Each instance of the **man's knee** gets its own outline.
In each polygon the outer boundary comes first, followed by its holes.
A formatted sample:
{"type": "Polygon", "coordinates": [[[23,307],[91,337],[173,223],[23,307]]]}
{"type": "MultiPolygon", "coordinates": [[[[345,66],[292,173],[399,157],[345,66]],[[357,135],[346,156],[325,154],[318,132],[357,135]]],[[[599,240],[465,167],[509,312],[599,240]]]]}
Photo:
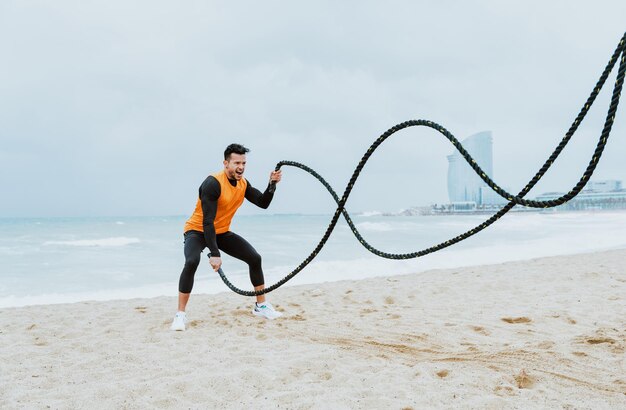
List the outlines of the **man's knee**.
{"type": "Polygon", "coordinates": [[[255,252],[255,253],[250,256],[248,262],[249,265],[252,266],[256,267],[260,267],[262,263],[262,260],[261,255],[255,252]]]}
{"type": "Polygon", "coordinates": [[[185,263],[185,270],[188,271],[190,270],[195,271],[197,268],[200,262],[200,255],[193,255],[195,256],[188,257],[186,258],[185,263]]]}

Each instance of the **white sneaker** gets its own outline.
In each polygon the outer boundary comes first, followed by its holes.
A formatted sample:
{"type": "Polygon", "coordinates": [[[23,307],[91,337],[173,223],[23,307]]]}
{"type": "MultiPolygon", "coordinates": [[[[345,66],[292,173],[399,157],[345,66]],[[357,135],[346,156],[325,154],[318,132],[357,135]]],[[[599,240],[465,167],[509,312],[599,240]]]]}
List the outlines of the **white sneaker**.
{"type": "Polygon", "coordinates": [[[271,320],[275,319],[282,316],[282,314],[274,309],[272,305],[268,302],[264,302],[260,304],[256,302],[254,308],[252,311],[253,315],[264,317],[271,320]]]}
{"type": "Polygon", "coordinates": [[[185,312],[177,312],[175,316],[171,325],[170,329],[174,331],[183,331],[186,329],[186,325],[187,321],[186,314],[185,312]]]}

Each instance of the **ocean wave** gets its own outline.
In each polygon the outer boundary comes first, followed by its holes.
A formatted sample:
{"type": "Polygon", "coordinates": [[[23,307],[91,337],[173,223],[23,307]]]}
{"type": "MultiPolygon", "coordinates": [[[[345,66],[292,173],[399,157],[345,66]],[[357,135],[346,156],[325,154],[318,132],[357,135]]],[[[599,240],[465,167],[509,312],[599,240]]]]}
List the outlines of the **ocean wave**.
{"type": "Polygon", "coordinates": [[[381,216],[382,214],[382,212],[378,211],[365,211],[357,215],[358,216],[364,217],[381,216]]]}
{"type": "Polygon", "coordinates": [[[138,238],[120,237],[109,237],[111,238],[93,239],[84,240],[62,241],[48,241],[44,242],[44,246],[55,245],[66,246],[89,247],[119,247],[137,243],[141,242],[138,238]]]}
{"type": "Polygon", "coordinates": [[[389,223],[377,222],[363,222],[357,224],[356,227],[363,230],[368,231],[376,231],[380,232],[385,231],[390,231],[394,230],[394,226],[393,228],[389,223]]]}
{"type": "Polygon", "coordinates": [[[0,254],[7,255],[22,255],[26,252],[21,248],[15,247],[10,247],[0,246],[0,254]]]}
{"type": "MultiPolygon", "coordinates": [[[[177,280],[169,283],[160,283],[136,287],[112,289],[107,289],[79,292],[72,292],[66,293],[56,292],[28,295],[0,295],[0,308],[70,303],[98,301],[125,300],[140,298],[149,298],[163,296],[173,296],[177,290],[177,280]]],[[[199,293],[216,293],[229,290],[220,282],[218,283],[216,278],[214,286],[208,286],[199,280],[199,293]]],[[[194,293],[196,293],[196,287],[194,287],[194,293]]]]}

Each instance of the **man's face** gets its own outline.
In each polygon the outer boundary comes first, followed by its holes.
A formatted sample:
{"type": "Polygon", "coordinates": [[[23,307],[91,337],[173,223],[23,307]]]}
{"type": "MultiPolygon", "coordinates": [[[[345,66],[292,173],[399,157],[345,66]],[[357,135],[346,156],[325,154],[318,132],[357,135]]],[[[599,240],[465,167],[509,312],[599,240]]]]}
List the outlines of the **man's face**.
{"type": "Polygon", "coordinates": [[[246,158],[245,154],[241,154],[231,153],[229,159],[224,161],[225,172],[228,178],[232,180],[241,180],[245,169],[246,162],[246,158]]]}

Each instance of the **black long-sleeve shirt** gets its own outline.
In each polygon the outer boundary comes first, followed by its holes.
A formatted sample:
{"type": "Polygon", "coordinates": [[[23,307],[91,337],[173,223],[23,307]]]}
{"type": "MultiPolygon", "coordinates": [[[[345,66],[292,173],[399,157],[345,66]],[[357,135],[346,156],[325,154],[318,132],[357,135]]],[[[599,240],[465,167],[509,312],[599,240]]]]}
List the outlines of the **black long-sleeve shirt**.
{"type": "MultiPolygon", "coordinates": [[[[211,256],[219,257],[220,253],[217,246],[214,222],[217,210],[217,202],[221,192],[221,185],[214,176],[208,176],[199,188],[199,196],[201,201],[203,214],[203,228],[205,240],[209,249],[211,256]]],[[[251,185],[246,179],[247,185],[245,193],[245,198],[252,203],[264,209],[269,206],[273,198],[273,190],[269,184],[265,191],[262,193],[251,185]]],[[[228,179],[232,186],[236,186],[238,181],[228,179]]]]}

